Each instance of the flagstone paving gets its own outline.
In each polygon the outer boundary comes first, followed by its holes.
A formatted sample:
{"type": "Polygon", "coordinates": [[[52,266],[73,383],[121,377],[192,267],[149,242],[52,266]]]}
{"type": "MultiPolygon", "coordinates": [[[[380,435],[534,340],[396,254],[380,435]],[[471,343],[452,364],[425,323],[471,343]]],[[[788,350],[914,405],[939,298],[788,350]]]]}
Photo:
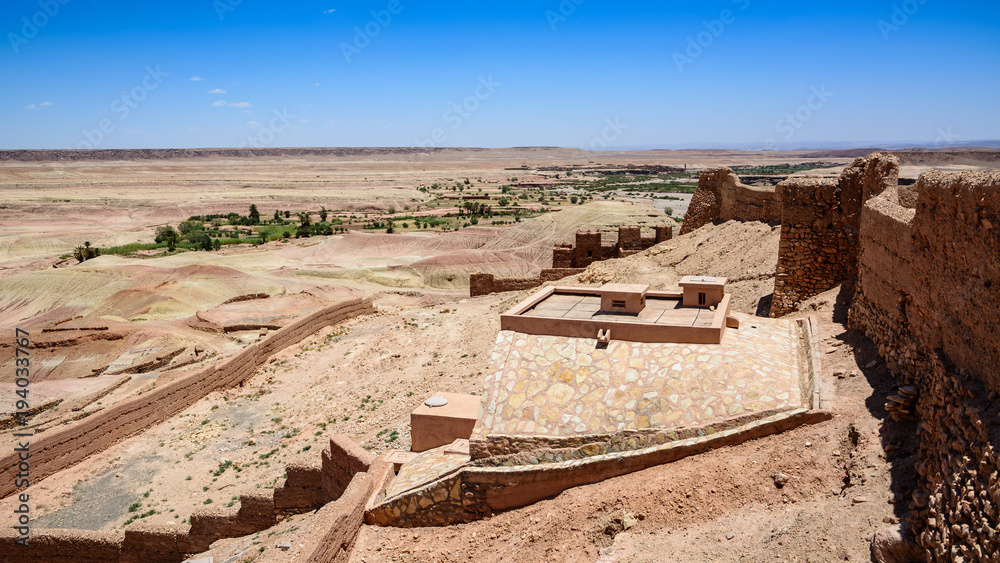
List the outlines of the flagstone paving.
{"type": "Polygon", "coordinates": [[[386,490],[384,498],[390,498],[400,493],[427,483],[467,463],[470,459],[469,455],[465,454],[446,453],[451,446],[443,446],[423,452],[410,462],[403,464],[397,476],[386,490]]]}
{"type": "Polygon", "coordinates": [[[478,435],[563,436],[610,433],[623,430],[677,427],[717,423],[733,417],[762,412],[794,409],[803,406],[800,330],[794,321],[767,319],[733,313],[741,322],[741,328],[727,330],[722,345],[712,345],[613,341],[603,348],[593,339],[529,335],[502,330],[494,350],[492,374],[487,378],[485,412],[477,428],[478,435]]]}

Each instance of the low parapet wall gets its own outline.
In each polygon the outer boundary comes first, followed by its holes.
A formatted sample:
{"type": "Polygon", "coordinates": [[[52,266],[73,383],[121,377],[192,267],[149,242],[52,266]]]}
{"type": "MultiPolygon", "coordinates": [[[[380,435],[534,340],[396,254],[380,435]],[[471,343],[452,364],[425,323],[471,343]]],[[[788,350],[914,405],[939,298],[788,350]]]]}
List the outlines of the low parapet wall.
{"type": "MultiPolygon", "coordinates": [[[[178,414],[195,402],[213,391],[235,386],[249,377],[273,354],[313,334],[323,328],[362,314],[374,312],[372,299],[354,299],[341,302],[311,314],[246,348],[241,352],[210,367],[85,418],[68,428],[51,431],[33,438],[30,444],[30,472],[32,484],[83,460],[178,414]]],[[[0,459],[0,499],[17,491],[15,484],[20,461],[18,454],[14,453],[0,459]]]]}
{"type": "MultiPolygon", "coordinates": [[[[0,529],[0,552],[4,563],[46,563],[50,562],[85,563],[179,563],[189,556],[206,551],[216,540],[247,535],[268,529],[278,523],[278,515],[320,509],[308,535],[297,543],[296,551],[311,555],[302,561],[319,562],[338,562],[346,560],[363,520],[365,507],[378,479],[366,473],[373,458],[344,435],[336,435],[330,438],[330,447],[323,451],[323,465],[289,465],[285,485],[269,493],[241,494],[239,508],[208,508],[191,515],[189,526],[158,526],[137,522],[128,526],[123,533],[79,530],[37,530],[30,536],[28,548],[17,544],[18,533],[10,528],[0,529]],[[345,486],[332,499],[325,495],[320,484],[327,481],[346,482],[345,486]]],[[[278,554],[267,554],[257,561],[293,561],[285,551],[278,554]]]]}
{"type": "Polygon", "coordinates": [[[366,521],[370,524],[401,527],[439,526],[476,520],[497,511],[521,507],[556,495],[569,488],[593,483],[677,460],[687,456],[765,436],[806,424],[828,420],[833,416],[827,412],[799,409],[763,418],[740,428],[720,431],[712,434],[635,450],[611,452],[581,459],[530,465],[491,467],[465,466],[428,484],[384,501],[367,512],[366,521]]]}

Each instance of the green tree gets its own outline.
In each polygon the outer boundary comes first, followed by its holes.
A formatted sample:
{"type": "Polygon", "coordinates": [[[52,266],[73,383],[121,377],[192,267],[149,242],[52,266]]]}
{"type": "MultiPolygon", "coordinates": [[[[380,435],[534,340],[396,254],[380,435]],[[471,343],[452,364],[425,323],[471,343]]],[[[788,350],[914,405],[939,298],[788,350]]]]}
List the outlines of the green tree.
{"type": "Polygon", "coordinates": [[[159,227],[156,230],[154,241],[158,244],[166,242],[168,246],[168,250],[172,252],[176,249],[176,244],[179,238],[178,232],[168,225],[159,227]]]}
{"type": "Polygon", "coordinates": [[[213,242],[210,236],[206,233],[202,233],[198,242],[201,249],[207,251],[213,250],[213,242]]]}
{"type": "Polygon", "coordinates": [[[79,246],[74,249],[74,257],[78,260],[78,264],[90,259],[95,258],[101,255],[100,248],[92,247],[90,242],[86,241],[83,246],[79,246]]]}
{"type": "Polygon", "coordinates": [[[260,214],[255,204],[251,204],[249,211],[249,217],[251,225],[256,225],[260,223],[260,214]]]}
{"type": "Polygon", "coordinates": [[[319,214],[321,221],[322,222],[326,222],[328,217],[328,210],[324,207],[320,210],[319,214]]]}
{"type": "Polygon", "coordinates": [[[281,218],[279,210],[275,210],[274,215],[273,217],[274,221],[280,221],[281,218]]]}
{"type": "Polygon", "coordinates": [[[178,230],[182,235],[186,235],[190,233],[200,229],[202,223],[189,220],[182,222],[178,225],[178,230]]]}

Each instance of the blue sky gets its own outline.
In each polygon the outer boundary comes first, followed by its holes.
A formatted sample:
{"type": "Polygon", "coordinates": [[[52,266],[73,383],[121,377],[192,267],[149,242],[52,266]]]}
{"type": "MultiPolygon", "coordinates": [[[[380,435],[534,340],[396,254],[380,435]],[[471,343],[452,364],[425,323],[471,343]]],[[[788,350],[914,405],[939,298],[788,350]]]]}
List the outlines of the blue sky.
{"type": "Polygon", "coordinates": [[[339,1],[189,0],[150,3],[85,0],[6,0],[0,8],[1,148],[156,148],[262,146],[506,146],[553,145],[584,148],[733,146],[790,147],[835,142],[855,143],[917,141],[930,145],[1000,138],[1000,3],[931,0],[811,2],[736,0],[639,2],[595,0],[424,2],[409,0],[339,1]]]}

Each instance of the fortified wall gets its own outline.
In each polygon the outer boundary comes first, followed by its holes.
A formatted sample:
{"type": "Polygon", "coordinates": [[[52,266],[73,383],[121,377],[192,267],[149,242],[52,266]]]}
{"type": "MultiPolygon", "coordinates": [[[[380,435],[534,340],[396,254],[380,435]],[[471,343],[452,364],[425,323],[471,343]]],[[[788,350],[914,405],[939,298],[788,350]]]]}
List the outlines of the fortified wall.
{"type": "Polygon", "coordinates": [[[768,186],[751,186],[743,184],[738,176],[730,169],[725,167],[705,170],[700,173],[698,187],[693,197],[684,220],[680,234],[684,235],[716,220],[726,221],[730,220],[771,222],[781,220],[781,188],[768,186]]]}
{"type": "MultiPolygon", "coordinates": [[[[850,278],[858,278],[849,324],[875,342],[888,367],[901,383],[915,387],[919,451],[918,486],[909,505],[915,541],[936,560],[992,561],[1000,549],[1000,338],[1000,239],[1000,173],[924,173],[915,185],[899,185],[898,157],[877,153],[855,160],[837,180],[793,176],[776,187],[782,229],[771,317],[793,312],[799,303],[850,278]]],[[[726,171],[710,170],[703,174],[682,234],[718,219],[759,220],[740,207],[737,195],[746,192],[726,171]]]]}
{"type": "Polygon", "coordinates": [[[581,273],[592,263],[610,259],[630,256],[647,249],[655,245],[672,239],[674,229],[670,226],[654,226],[652,237],[643,237],[640,226],[620,226],[617,240],[614,245],[603,245],[601,231],[577,231],[574,244],[560,244],[553,247],[553,268],[543,269],[538,276],[526,278],[496,278],[494,274],[477,273],[470,275],[470,296],[473,297],[503,292],[525,290],[540,286],[545,283],[558,280],[581,273]]]}
{"type": "MultiPolygon", "coordinates": [[[[85,418],[68,428],[55,430],[39,435],[31,442],[31,470],[32,484],[36,484],[43,479],[174,416],[213,391],[236,386],[249,377],[275,353],[310,336],[323,328],[360,315],[375,312],[371,299],[355,299],[344,301],[317,311],[279,330],[235,355],[212,366],[85,418]]],[[[17,452],[0,458],[0,499],[16,492],[15,484],[20,462],[17,452]]]]}
{"type": "Polygon", "coordinates": [[[867,157],[859,158],[846,168],[838,180],[809,177],[790,178],[780,183],[776,189],[781,195],[781,233],[775,285],[770,316],[776,318],[794,311],[799,303],[813,296],[833,288],[844,280],[857,276],[860,214],[862,205],[872,197],[898,184],[899,169],[897,157],[876,153],[867,157]]]}
{"type": "Polygon", "coordinates": [[[891,187],[868,201],[861,210],[858,284],[850,315],[850,326],[864,332],[875,342],[889,369],[902,381],[917,388],[919,460],[917,464],[918,487],[909,506],[915,515],[913,532],[919,545],[930,552],[933,560],[985,561],[1000,552],[1000,339],[1000,292],[995,284],[1000,283],[1000,172],[951,174],[932,172],[921,175],[913,194],[891,187]]]}

